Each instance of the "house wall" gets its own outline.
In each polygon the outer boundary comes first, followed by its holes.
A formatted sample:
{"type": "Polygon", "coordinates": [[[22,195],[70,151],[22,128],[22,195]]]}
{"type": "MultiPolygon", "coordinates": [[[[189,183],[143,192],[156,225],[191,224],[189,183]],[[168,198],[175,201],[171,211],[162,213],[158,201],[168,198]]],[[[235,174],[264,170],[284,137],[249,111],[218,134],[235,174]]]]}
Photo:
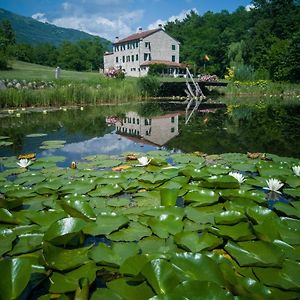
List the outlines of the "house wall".
{"type": "Polygon", "coordinates": [[[111,67],[119,68],[120,67],[124,70],[127,76],[139,77],[147,75],[149,68],[148,66],[139,67],[140,65],[146,61],[153,60],[163,60],[172,61],[172,56],[175,56],[175,62],[179,62],[179,42],[174,39],[162,30],[160,30],[142,39],[119,44],[115,44],[113,47],[113,54],[104,56],[104,68],[105,70],[111,67]],[[171,49],[173,44],[175,46],[175,50],[171,49]]]}
{"type": "Polygon", "coordinates": [[[112,53],[108,53],[110,54],[105,54],[104,57],[104,73],[108,71],[108,69],[114,67],[114,54],[112,53]]]}

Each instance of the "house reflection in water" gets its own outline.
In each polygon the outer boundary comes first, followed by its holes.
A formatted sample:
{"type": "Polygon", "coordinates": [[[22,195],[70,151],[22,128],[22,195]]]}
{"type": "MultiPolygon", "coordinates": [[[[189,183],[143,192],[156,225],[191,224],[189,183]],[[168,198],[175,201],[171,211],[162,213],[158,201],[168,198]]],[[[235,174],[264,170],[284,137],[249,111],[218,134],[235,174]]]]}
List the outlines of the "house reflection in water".
{"type": "Polygon", "coordinates": [[[137,142],[148,143],[154,144],[160,146],[164,145],[173,138],[178,135],[178,121],[179,113],[172,113],[148,118],[139,116],[136,112],[128,112],[123,120],[117,120],[115,124],[117,134],[119,134],[137,142]]]}

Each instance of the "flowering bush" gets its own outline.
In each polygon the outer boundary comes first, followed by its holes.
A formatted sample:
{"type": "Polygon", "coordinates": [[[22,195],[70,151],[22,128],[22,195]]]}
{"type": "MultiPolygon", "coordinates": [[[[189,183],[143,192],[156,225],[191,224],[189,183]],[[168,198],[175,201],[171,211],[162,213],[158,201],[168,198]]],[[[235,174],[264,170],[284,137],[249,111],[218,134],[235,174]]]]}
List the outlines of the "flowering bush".
{"type": "Polygon", "coordinates": [[[110,68],[105,74],[107,77],[114,78],[124,79],[125,75],[125,74],[122,69],[110,68]]]}
{"type": "Polygon", "coordinates": [[[203,75],[199,77],[199,81],[217,81],[218,79],[217,75],[212,75],[207,74],[203,75]]]}

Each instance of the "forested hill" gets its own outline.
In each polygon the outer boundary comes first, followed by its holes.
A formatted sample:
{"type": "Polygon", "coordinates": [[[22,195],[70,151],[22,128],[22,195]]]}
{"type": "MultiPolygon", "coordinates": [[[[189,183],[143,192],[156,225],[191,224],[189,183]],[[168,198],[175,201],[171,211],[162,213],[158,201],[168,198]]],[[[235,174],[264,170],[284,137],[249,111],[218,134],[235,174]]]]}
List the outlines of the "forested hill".
{"type": "MultiPolygon", "coordinates": [[[[39,44],[48,43],[52,45],[57,46],[61,45],[64,41],[68,41],[74,43],[84,39],[91,39],[96,37],[90,34],[77,30],[64,28],[53,25],[48,23],[44,23],[37,21],[33,18],[21,16],[0,8],[0,21],[5,20],[9,20],[15,32],[16,36],[16,42],[29,44],[35,46],[39,44]]],[[[103,38],[100,38],[101,42],[105,48],[110,47],[111,43],[107,40],[103,38]]]]}

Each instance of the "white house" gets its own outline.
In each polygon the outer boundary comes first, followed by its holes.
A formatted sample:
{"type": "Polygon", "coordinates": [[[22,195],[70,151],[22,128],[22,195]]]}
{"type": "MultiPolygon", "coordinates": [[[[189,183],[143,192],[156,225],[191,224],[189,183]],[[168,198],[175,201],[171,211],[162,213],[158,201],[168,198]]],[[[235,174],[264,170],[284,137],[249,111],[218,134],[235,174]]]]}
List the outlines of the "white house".
{"type": "Polygon", "coordinates": [[[167,74],[174,75],[178,74],[183,65],[179,63],[180,42],[172,37],[164,31],[160,24],[159,28],[142,32],[142,28],[139,28],[139,32],[133,34],[125,38],[120,40],[117,36],[114,44],[113,42],[113,52],[105,53],[104,58],[104,72],[108,72],[109,69],[122,69],[127,76],[131,76],[138,77],[147,75],[150,66],[154,64],[163,64],[167,66],[167,74]]]}
{"type": "Polygon", "coordinates": [[[173,138],[179,134],[178,127],[179,113],[171,113],[159,116],[148,118],[143,117],[139,116],[136,112],[127,112],[126,117],[121,120],[117,120],[115,123],[116,132],[130,139],[134,139],[137,141],[148,142],[153,145],[163,146],[164,145],[173,138]]]}

